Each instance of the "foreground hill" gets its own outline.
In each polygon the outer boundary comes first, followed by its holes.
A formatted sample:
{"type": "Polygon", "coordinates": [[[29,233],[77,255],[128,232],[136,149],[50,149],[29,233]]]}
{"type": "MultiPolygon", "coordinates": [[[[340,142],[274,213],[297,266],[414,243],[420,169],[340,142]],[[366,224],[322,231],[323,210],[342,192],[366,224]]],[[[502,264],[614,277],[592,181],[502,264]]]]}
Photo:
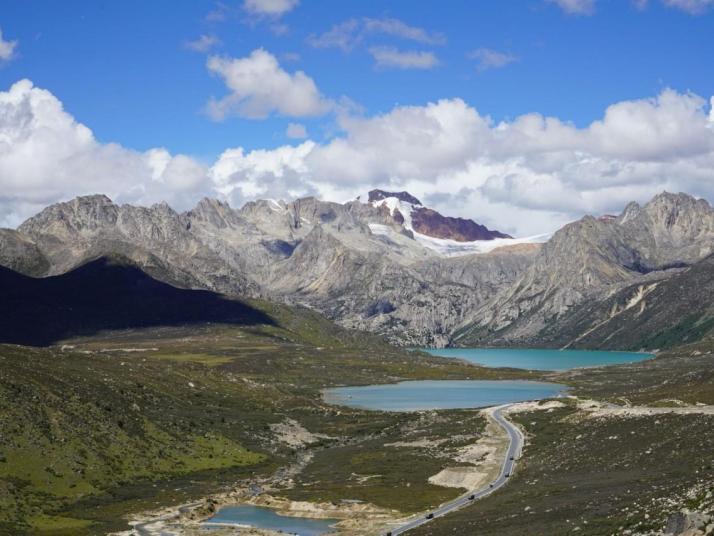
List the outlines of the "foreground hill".
{"type": "MultiPolygon", "coordinates": [[[[417,419],[329,408],[321,400],[319,389],[336,384],[384,382],[404,378],[461,378],[494,373],[445,359],[429,357],[391,347],[379,337],[340,328],[317,313],[256,300],[238,301],[207,291],[179,289],[157,281],[126,261],[99,259],[62,275],[37,280],[5,269],[0,274],[2,292],[0,334],[3,342],[57,343],[47,347],[0,344],[0,534],[106,534],[109,530],[127,528],[124,515],[213,493],[246,478],[272,477],[278,467],[300,461],[304,446],[314,441],[316,449],[349,440],[355,448],[387,430],[398,436],[400,426],[417,419]],[[291,434],[308,438],[305,445],[290,440],[291,434]]],[[[416,474],[410,478],[419,495],[414,507],[422,509],[455,493],[432,485],[416,474]]],[[[439,471],[443,462],[415,454],[410,460],[424,471],[439,471]]],[[[460,426],[456,417],[448,419],[448,426],[460,426]]]]}
{"type": "Polygon", "coordinates": [[[180,289],[154,279],[125,260],[100,258],[64,274],[42,278],[34,278],[0,267],[0,286],[3,298],[0,304],[0,342],[28,345],[47,345],[72,336],[90,335],[102,330],[121,329],[213,322],[248,326],[257,324],[272,325],[274,319],[249,304],[208,291],[180,289]]]}

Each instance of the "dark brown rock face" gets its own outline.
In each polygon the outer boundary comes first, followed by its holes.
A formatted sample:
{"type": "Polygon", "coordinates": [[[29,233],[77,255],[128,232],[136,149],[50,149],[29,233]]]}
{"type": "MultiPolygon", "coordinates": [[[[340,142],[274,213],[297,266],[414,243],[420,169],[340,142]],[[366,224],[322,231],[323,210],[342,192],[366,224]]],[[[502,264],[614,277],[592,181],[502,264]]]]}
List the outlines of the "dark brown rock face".
{"type": "Polygon", "coordinates": [[[492,231],[483,225],[477,223],[469,219],[446,217],[431,209],[421,207],[413,210],[411,214],[412,220],[412,226],[415,231],[422,234],[436,238],[447,239],[463,242],[479,240],[492,240],[496,238],[512,238],[511,236],[497,231],[492,231]]]}
{"type": "Polygon", "coordinates": [[[377,189],[375,189],[369,192],[368,202],[380,201],[387,198],[396,198],[403,202],[409,203],[415,205],[421,205],[421,202],[417,198],[405,191],[399,192],[389,192],[377,189]]]}

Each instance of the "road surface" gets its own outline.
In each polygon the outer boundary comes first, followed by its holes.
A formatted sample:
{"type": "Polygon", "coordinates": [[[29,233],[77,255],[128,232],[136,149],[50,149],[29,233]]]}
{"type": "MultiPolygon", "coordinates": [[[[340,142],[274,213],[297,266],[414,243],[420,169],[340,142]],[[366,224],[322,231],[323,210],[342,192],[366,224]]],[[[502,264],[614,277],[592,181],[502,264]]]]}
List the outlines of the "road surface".
{"type": "Polygon", "coordinates": [[[428,514],[421,514],[402,525],[393,529],[388,534],[395,536],[406,532],[472,503],[477,500],[489,495],[504,485],[508,480],[508,475],[512,475],[516,461],[520,456],[523,444],[523,437],[519,429],[506,418],[502,412],[511,405],[504,405],[495,408],[491,414],[496,423],[506,431],[509,437],[509,445],[498,477],[492,482],[474,491],[469,492],[452,501],[442,505],[437,509],[428,514]],[[432,514],[431,518],[426,516],[432,514]]]}

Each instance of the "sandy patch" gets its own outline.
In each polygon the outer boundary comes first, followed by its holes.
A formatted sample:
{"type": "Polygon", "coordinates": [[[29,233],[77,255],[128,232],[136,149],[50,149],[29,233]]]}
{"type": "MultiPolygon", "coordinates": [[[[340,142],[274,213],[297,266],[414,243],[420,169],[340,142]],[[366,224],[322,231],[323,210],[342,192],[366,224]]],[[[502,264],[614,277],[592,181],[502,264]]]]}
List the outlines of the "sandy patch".
{"type": "Polygon", "coordinates": [[[299,423],[292,419],[287,419],[281,423],[271,424],[270,428],[277,440],[292,448],[300,448],[316,443],[322,439],[329,439],[329,436],[322,434],[313,434],[306,429],[299,423]]]}
{"type": "Polygon", "coordinates": [[[642,406],[622,407],[600,407],[592,409],[583,409],[589,418],[605,417],[632,417],[649,416],[671,414],[682,415],[695,414],[714,415],[714,406],[708,405],[702,406],[672,407],[646,407],[642,406]]]}
{"type": "Polygon", "coordinates": [[[508,444],[508,437],[504,429],[493,420],[492,415],[494,408],[488,408],[482,411],[489,420],[482,437],[472,444],[456,449],[450,456],[453,461],[459,464],[469,464],[450,466],[445,468],[428,479],[430,483],[445,487],[460,488],[468,490],[476,490],[491,480],[495,479],[500,472],[502,463],[508,444]]]}
{"type": "Polygon", "coordinates": [[[438,447],[442,444],[448,440],[446,439],[431,440],[429,439],[422,439],[409,442],[407,441],[403,441],[391,443],[387,443],[383,446],[391,447],[402,448],[433,448],[438,447]]]}
{"type": "Polygon", "coordinates": [[[556,400],[553,400],[541,403],[537,401],[525,402],[511,404],[503,413],[509,414],[523,412],[542,410],[551,410],[561,408],[567,406],[563,402],[556,400]]]}
{"type": "Polygon", "coordinates": [[[428,481],[432,484],[444,487],[461,488],[468,490],[474,490],[479,488],[488,481],[488,474],[472,466],[467,466],[463,467],[447,467],[435,475],[429,477],[428,481]]]}

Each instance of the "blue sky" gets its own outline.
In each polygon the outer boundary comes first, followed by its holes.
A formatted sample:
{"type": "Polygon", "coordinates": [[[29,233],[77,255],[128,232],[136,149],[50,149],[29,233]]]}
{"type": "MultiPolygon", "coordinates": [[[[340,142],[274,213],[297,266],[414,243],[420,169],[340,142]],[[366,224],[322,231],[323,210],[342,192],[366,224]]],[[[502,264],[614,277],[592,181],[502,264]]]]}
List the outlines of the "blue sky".
{"type": "MultiPolygon", "coordinates": [[[[714,51],[714,16],[696,16],[655,3],[641,11],[625,0],[602,1],[591,16],[570,16],[556,5],[534,0],[494,2],[455,1],[444,2],[304,1],[278,21],[288,27],[285,35],[274,35],[274,20],[256,20],[229,1],[224,21],[206,21],[207,13],[221,8],[214,2],[136,1],[108,2],[5,1],[0,20],[7,37],[21,41],[17,59],[0,70],[0,84],[4,89],[20,78],[30,78],[37,86],[51,89],[77,119],[90,126],[101,141],[115,141],[140,150],[160,145],[172,150],[212,158],[227,146],[270,147],[285,143],[284,131],[290,119],[278,117],[263,121],[232,118],[216,124],[202,112],[208,96],[225,94],[223,83],[205,70],[206,54],[187,49],[184,44],[205,35],[214,35],[222,42],[210,52],[238,58],[261,46],[275,55],[299,54],[300,60],[282,63],[287,70],[302,70],[312,77],[325,95],[335,98],[345,95],[371,113],[388,111],[396,104],[422,104],[442,98],[460,97],[497,120],[535,111],[584,125],[600,117],[606,106],[617,101],[657,94],[664,86],[706,95],[712,92],[714,73],[710,67],[714,51]],[[349,18],[394,18],[445,36],[445,45],[428,46],[385,35],[374,35],[350,52],[313,48],[305,41],[310,34],[320,34],[349,18]],[[407,49],[433,50],[441,63],[431,70],[376,69],[366,48],[380,45],[402,46],[407,49]],[[468,53],[482,47],[514,55],[519,59],[501,68],[478,72],[468,53]]],[[[319,137],[330,126],[323,118],[307,122],[319,137]]]]}
{"type": "MultiPolygon", "coordinates": [[[[699,114],[706,118],[709,98],[714,92],[714,9],[710,0],[536,0],[417,2],[256,0],[215,2],[137,1],[4,1],[0,16],[2,39],[13,48],[0,63],[0,92],[24,78],[53,95],[75,121],[90,128],[98,144],[114,143],[139,154],[157,148],[188,156],[210,171],[226,149],[267,150],[304,143],[285,134],[290,122],[304,126],[310,141],[326,147],[335,139],[355,136],[344,121],[375,118],[406,106],[424,108],[440,100],[461,100],[480,117],[510,123],[529,113],[553,117],[581,132],[603,117],[609,105],[654,98],[671,89],[683,98],[690,93],[701,98],[699,114]],[[310,80],[325,110],[295,113],[280,108],[285,95],[274,95],[267,111],[255,119],[230,102],[219,119],[206,111],[210,98],[221,100],[232,93],[224,71],[207,69],[208,57],[221,57],[227,62],[249,57],[260,48],[277,62],[276,76],[293,76],[300,71],[310,80]],[[352,40],[348,51],[335,46],[318,46],[322,35],[337,27],[334,33],[352,40]],[[393,62],[380,65],[376,59],[381,53],[393,62]],[[201,36],[210,46],[196,45],[201,36]],[[352,33],[344,30],[351,20],[352,33]]],[[[338,197],[372,185],[408,186],[415,179],[422,195],[444,200],[443,194],[461,195],[449,185],[446,191],[425,188],[429,178],[412,173],[408,156],[400,155],[406,161],[399,169],[381,170],[362,180],[340,179],[338,187],[323,176],[316,182],[308,182],[329,166],[289,171],[306,175],[290,185],[281,167],[263,187],[230,188],[212,174],[212,189],[238,203],[251,197],[250,192],[302,193],[338,197]]],[[[480,196],[479,204],[445,202],[463,216],[479,210],[485,220],[500,224],[484,205],[513,201],[492,191],[497,183],[506,189],[511,172],[493,180],[493,175],[464,181],[469,194],[480,196]]],[[[592,199],[572,209],[530,201],[516,207],[541,213],[536,228],[556,225],[584,211],[617,208],[592,199]]],[[[617,203],[629,196],[641,198],[668,183],[660,179],[644,189],[620,188],[617,203]]],[[[7,202],[33,207],[54,197],[17,192],[7,202]]],[[[448,163],[434,174],[463,172],[469,165],[448,163]]],[[[89,183],[57,190],[56,196],[84,193],[89,183]]],[[[14,222],[25,209],[5,207],[6,222],[14,222]]],[[[115,192],[121,199],[134,200],[127,192],[115,192]]],[[[708,196],[709,184],[695,192],[708,196]]],[[[151,202],[161,192],[137,200],[151,202]]],[[[258,80],[257,87],[275,82],[258,80]]],[[[489,167],[497,164],[489,153],[489,167]]],[[[510,228],[524,230],[525,223],[510,228]]]]}

